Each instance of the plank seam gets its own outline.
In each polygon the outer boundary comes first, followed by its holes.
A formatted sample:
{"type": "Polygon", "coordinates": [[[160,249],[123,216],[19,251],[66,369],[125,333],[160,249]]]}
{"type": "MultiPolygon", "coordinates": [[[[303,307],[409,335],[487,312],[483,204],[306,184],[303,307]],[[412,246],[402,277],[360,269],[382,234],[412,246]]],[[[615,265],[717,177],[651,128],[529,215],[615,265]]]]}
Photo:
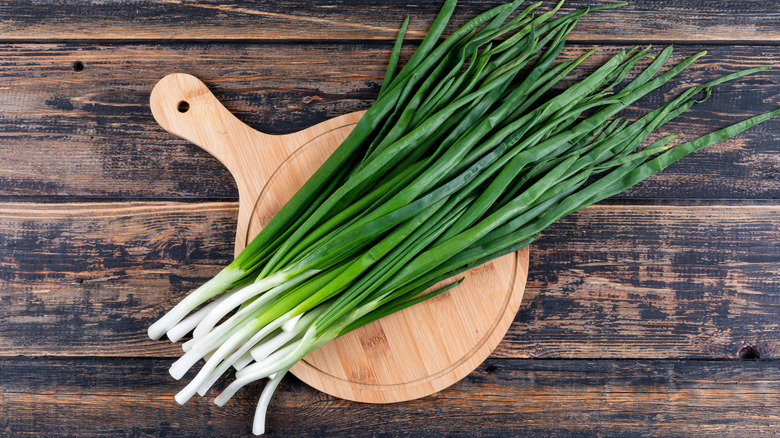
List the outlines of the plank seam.
{"type": "MultiPolygon", "coordinates": [[[[173,38],[162,40],[151,38],[35,38],[0,38],[0,44],[106,44],[110,45],[123,44],[153,44],[157,46],[163,46],[175,44],[237,44],[258,45],[262,44],[275,45],[354,45],[392,47],[394,41],[375,39],[371,40],[353,39],[301,39],[283,40],[260,38],[222,38],[208,39],[186,38],[177,39],[173,38]]],[[[630,39],[603,40],[593,39],[567,39],[567,45],[609,45],[613,46],[634,45],[652,45],[699,46],[703,45],[712,46],[730,46],[741,47],[780,46],[780,40],[688,40],[644,39],[640,40],[630,39]]],[[[404,39],[404,46],[416,46],[422,43],[422,39],[404,39]]]]}
{"type": "MultiPolygon", "coordinates": [[[[526,362],[551,362],[555,361],[578,362],[652,362],[656,363],[667,362],[711,362],[716,363],[732,362],[736,364],[751,363],[759,363],[780,364],[780,358],[754,359],[722,358],[698,358],[694,357],[688,358],[605,358],[601,357],[583,358],[523,358],[489,357],[476,370],[486,366],[493,362],[505,362],[509,361],[526,362]]],[[[103,362],[107,360],[120,362],[125,361],[175,361],[179,357],[148,356],[53,356],[16,355],[18,356],[0,356],[0,361],[33,360],[52,362],[73,360],[89,362],[103,362]]]]}
{"type": "MultiPolygon", "coordinates": [[[[135,203],[174,202],[199,204],[204,203],[238,203],[238,198],[220,197],[197,197],[193,196],[179,197],[111,197],[67,196],[8,196],[0,195],[0,203],[53,204],[57,205],[87,203],[101,204],[131,202],[135,203]]],[[[699,206],[703,207],[720,206],[765,206],[769,207],[780,206],[780,199],[771,198],[637,198],[614,198],[599,202],[593,205],[612,206],[699,206]]]]}

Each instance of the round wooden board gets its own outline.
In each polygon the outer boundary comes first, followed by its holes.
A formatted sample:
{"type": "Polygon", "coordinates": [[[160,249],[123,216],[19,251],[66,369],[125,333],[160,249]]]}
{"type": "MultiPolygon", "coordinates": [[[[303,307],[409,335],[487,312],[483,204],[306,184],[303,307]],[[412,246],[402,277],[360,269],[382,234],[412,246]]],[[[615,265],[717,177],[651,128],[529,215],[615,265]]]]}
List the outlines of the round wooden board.
{"type": "MultiPolygon", "coordinates": [[[[361,402],[386,403],[405,401],[432,394],[460,380],[482,363],[502,339],[511,324],[521,302],[527,276],[528,252],[524,250],[503,257],[466,272],[464,282],[453,290],[354,331],[318,349],[292,368],[291,372],[308,384],[324,392],[342,398],[361,402]]],[[[246,241],[250,241],[333,151],[332,142],[323,142],[318,136],[302,146],[279,167],[262,190],[251,216],[246,241]]],[[[344,137],[351,131],[352,124],[328,132],[329,136],[344,137]]],[[[439,283],[435,288],[448,284],[451,280],[439,283]]]]}
{"type": "MultiPolygon", "coordinates": [[[[434,393],[451,385],[470,373],[485,360],[501,340],[511,324],[522,300],[528,270],[528,253],[525,249],[477,267],[463,274],[465,281],[453,290],[354,331],[318,349],[292,368],[291,372],[308,384],[328,394],[359,402],[388,403],[410,400],[434,393]]],[[[226,165],[235,179],[239,192],[239,209],[236,254],[250,241],[352,130],[362,113],[346,114],[293,134],[274,136],[261,133],[242,123],[223,107],[202,82],[190,75],[172,74],[162,79],[152,91],[151,106],[156,120],[168,131],[189,140],[208,151],[226,165]],[[182,111],[184,101],[187,109],[182,111]]]]}

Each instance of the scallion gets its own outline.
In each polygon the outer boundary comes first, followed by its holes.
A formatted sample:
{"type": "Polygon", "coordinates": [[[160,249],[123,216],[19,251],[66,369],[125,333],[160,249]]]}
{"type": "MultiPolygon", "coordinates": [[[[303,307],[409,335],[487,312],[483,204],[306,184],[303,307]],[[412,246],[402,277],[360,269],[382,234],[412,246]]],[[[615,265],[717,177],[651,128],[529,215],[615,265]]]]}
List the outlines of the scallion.
{"type": "MultiPolygon", "coordinates": [[[[222,406],[243,385],[265,378],[270,379],[260,397],[253,432],[263,434],[265,413],[275,387],[295,363],[320,346],[352,330],[457,286],[459,281],[437,291],[423,294],[432,284],[530,244],[551,222],[593,203],[623,191],[692,152],[728,138],[780,114],[779,108],[685,143],[671,146],[674,136],[668,136],[644,148],[639,147],[652,133],[699,101],[695,97],[721,83],[767,69],[760,67],[732,74],[686,90],[661,107],[632,122],[614,117],[623,109],[668,82],[705,53],[697,53],[658,75],[673,50],[668,46],[632,80],[620,86],[637,63],[648,58],[649,49],[620,51],[589,75],[553,97],[547,92],[594,52],[590,51],[575,60],[556,63],[568,34],[588,10],[580,10],[552,19],[562,2],[538,17],[531,16],[539,2],[511,17],[521,2],[505,3],[474,18],[443,41],[439,41],[457,2],[447,0],[429,33],[406,65],[395,74],[408,17],[401,27],[378,98],[344,142],[231,264],[188,296],[148,329],[153,340],[167,334],[175,342],[191,331],[194,338],[184,344],[185,353],[170,369],[177,380],[202,358],[207,361],[195,378],[175,398],[182,404],[196,393],[204,395],[215,381],[233,365],[237,378],[215,401],[222,406]]],[[[590,10],[622,6],[617,4],[590,10]]]]}

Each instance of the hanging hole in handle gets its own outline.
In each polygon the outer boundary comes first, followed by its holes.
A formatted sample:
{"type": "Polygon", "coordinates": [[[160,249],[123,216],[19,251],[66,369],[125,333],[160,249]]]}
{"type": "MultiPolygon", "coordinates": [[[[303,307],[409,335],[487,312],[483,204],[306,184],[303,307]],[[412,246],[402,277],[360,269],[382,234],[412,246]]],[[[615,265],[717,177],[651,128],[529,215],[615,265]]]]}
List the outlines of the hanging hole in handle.
{"type": "Polygon", "coordinates": [[[188,102],[184,101],[180,101],[177,106],[178,111],[181,113],[185,113],[189,110],[190,106],[188,102]]]}

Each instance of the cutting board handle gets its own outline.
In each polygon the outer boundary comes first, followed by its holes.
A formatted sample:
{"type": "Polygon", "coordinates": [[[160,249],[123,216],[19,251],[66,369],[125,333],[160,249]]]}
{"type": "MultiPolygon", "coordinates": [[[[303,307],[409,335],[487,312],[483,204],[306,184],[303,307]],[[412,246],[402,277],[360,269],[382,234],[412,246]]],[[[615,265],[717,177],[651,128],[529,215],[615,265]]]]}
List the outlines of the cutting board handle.
{"type": "MultiPolygon", "coordinates": [[[[248,178],[253,180],[256,176],[249,176],[257,165],[258,153],[257,149],[264,143],[270,143],[275,136],[262,133],[251,128],[239,120],[221,104],[202,81],[190,74],[174,73],[166,76],[155,85],[150,97],[151,110],[157,122],[169,132],[185,139],[207,151],[223,163],[233,175],[237,183],[248,178]]],[[[272,168],[276,168],[280,163],[266,163],[272,168]]]]}
{"type": "MultiPolygon", "coordinates": [[[[224,107],[203,82],[190,74],[174,73],[164,77],[155,85],[150,96],[150,105],[154,118],[164,129],[197,145],[215,157],[231,172],[239,192],[238,228],[236,238],[236,252],[244,247],[252,218],[260,193],[274,173],[295,153],[300,151],[298,165],[303,164],[306,169],[295,169],[309,176],[316,168],[344,138],[361,116],[362,112],[346,114],[297,132],[283,135],[271,135],[259,132],[243,123],[224,107]]],[[[286,181],[288,186],[294,181],[286,181]]],[[[260,231],[256,226],[254,232],[260,231]]]]}

